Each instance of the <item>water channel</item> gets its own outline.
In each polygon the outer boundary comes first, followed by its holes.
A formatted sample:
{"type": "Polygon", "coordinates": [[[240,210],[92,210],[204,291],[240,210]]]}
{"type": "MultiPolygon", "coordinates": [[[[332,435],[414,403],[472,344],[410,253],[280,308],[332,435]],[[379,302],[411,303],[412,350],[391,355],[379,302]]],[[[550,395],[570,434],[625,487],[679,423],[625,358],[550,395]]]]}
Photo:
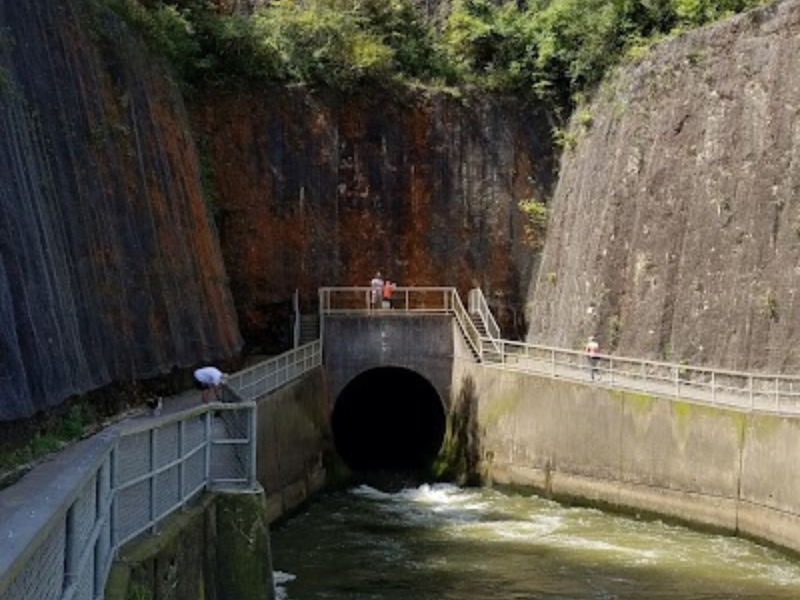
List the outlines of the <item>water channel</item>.
{"type": "Polygon", "coordinates": [[[665,523],[607,514],[594,509],[567,507],[544,499],[487,489],[465,489],[437,483],[386,494],[366,485],[326,495],[272,532],[273,563],[279,600],[791,600],[800,599],[800,564],[779,553],[733,537],[705,534],[665,523]]]}

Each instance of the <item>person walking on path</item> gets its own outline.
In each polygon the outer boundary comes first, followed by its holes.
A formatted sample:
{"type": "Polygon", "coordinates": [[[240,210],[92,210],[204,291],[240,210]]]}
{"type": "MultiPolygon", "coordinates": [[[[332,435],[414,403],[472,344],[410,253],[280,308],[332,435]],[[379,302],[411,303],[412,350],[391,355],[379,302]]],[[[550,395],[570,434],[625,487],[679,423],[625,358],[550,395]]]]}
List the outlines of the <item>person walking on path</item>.
{"type": "Polygon", "coordinates": [[[599,363],[600,359],[599,352],[600,350],[598,342],[594,336],[590,336],[585,349],[590,366],[591,372],[591,379],[595,380],[596,376],[599,377],[599,363]]]}
{"type": "Polygon", "coordinates": [[[372,308],[380,308],[382,299],[384,285],[384,281],[380,272],[381,271],[377,271],[370,284],[371,289],[370,296],[370,300],[372,308]]]}
{"type": "Polygon", "coordinates": [[[221,372],[218,368],[211,366],[196,369],[193,374],[199,386],[202,390],[201,397],[201,403],[207,403],[207,396],[210,390],[213,390],[215,398],[220,402],[222,399],[221,388],[222,384],[226,382],[228,378],[228,374],[221,372]]]}

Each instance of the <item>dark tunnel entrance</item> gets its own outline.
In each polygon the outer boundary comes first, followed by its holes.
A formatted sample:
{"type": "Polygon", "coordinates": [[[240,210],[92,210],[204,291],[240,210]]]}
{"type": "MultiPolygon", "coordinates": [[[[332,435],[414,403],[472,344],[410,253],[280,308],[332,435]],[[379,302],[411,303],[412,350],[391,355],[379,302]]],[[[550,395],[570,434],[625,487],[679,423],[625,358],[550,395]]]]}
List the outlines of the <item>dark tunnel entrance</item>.
{"type": "Polygon", "coordinates": [[[426,378],[411,370],[398,367],[379,367],[364,372],[350,381],[337,398],[332,416],[332,428],[337,451],[345,463],[354,471],[389,470],[424,470],[429,468],[437,456],[444,440],[446,421],[444,406],[435,388],[426,378]]]}

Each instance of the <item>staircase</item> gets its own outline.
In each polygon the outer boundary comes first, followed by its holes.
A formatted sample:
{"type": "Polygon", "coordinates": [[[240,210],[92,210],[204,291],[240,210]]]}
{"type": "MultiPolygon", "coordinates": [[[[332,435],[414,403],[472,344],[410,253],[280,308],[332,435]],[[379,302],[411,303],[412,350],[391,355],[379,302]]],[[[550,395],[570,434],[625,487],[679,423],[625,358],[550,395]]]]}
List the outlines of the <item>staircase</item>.
{"type": "Polygon", "coordinates": [[[319,316],[315,314],[309,315],[300,315],[300,323],[299,346],[303,345],[319,339],[320,330],[319,325],[319,316]]]}
{"type": "MultiPolygon", "coordinates": [[[[485,339],[491,337],[488,332],[486,325],[480,313],[474,312],[469,315],[472,322],[476,329],[479,333],[481,338],[484,338],[483,351],[483,362],[490,363],[496,363],[503,362],[503,355],[499,348],[490,343],[486,343],[485,339]]],[[[476,356],[476,361],[481,359],[476,356]]],[[[510,358],[507,355],[506,362],[510,358]]],[[[516,363],[516,357],[513,357],[513,358],[516,363]]]]}
{"type": "Polygon", "coordinates": [[[488,335],[486,326],[484,322],[479,313],[470,313],[470,318],[473,324],[479,333],[481,337],[487,337],[488,335]]]}

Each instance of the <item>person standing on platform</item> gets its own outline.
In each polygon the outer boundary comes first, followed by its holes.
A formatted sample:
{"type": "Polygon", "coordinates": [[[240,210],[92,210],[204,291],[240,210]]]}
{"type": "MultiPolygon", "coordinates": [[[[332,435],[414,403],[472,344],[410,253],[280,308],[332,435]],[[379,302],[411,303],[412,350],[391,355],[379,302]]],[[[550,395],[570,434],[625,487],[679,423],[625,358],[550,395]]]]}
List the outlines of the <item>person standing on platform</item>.
{"type": "Polygon", "coordinates": [[[382,299],[384,285],[384,281],[379,270],[371,280],[370,287],[371,287],[370,298],[371,307],[376,309],[380,308],[382,299]]]}
{"type": "Polygon", "coordinates": [[[591,376],[592,380],[595,380],[596,376],[599,377],[599,364],[600,358],[599,354],[600,350],[598,342],[594,336],[590,336],[587,343],[586,350],[587,358],[589,362],[591,371],[591,376]]]}
{"type": "Polygon", "coordinates": [[[392,298],[393,292],[396,288],[396,284],[387,279],[384,284],[382,295],[383,299],[383,308],[392,308],[392,298]]]}

